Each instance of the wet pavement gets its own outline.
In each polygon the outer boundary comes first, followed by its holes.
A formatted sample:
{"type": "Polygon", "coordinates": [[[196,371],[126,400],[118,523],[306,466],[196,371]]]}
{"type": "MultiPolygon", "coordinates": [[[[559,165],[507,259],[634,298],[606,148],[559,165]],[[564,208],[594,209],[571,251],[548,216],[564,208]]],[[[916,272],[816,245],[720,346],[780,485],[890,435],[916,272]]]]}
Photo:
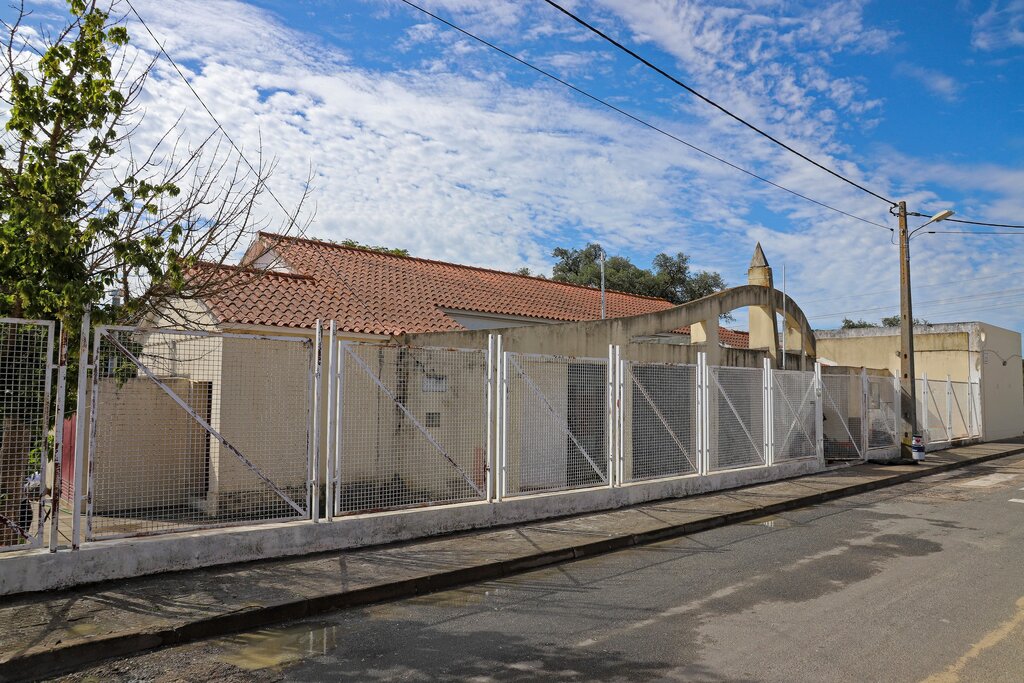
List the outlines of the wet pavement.
{"type": "Polygon", "coordinates": [[[388,547],[345,551],[148,577],[51,594],[7,598],[0,607],[0,680],[17,672],[49,671],[78,667],[97,659],[285,621],[326,610],[387,600],[521,572],[532,568],[727,523],[758,521],[735,528],[749,530],[772,529],[779,531],[793,526],[793,519],[778,509],[810,504],[823,495],[848,495],[859,487],[889,485],[895,480],[1020,450],[1021,444],[980,444],[932,455],[925,466],[886,466],[862,465],[803,478],[559,520],[424,540],[388,547]]]}
{"type": "Polygon", "coordinates": [[[1024,503],[1024,454],[811,507],[497,580],[241,633],[102,664],[62,679],[68,681],[179,681],[200,679],[274,681],[352,680],[371,681],[672,680],[695,681],[831,681],[1020,682],[1024,662],[1024,503]]]}

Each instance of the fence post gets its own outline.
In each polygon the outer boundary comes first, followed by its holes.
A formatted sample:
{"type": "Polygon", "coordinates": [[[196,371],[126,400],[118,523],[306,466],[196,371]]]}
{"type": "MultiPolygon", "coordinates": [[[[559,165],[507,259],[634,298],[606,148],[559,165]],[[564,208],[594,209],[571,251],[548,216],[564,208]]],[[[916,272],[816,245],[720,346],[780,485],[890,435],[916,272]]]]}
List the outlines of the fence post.
{"type": "Polygon", "coordinates": [[[705,476],[710,472],[710,461],[709,450],[710,446],[708,398],[708,381],[707,356],[706,352],[698,352],[697,356],[696,375],[696,399],[695,403],[696,411],[695,422],[697,429],[698,475],[705,476]]]}
{"type": "Polygon", "coordinates": [[[863,458],[866,459],[867,451],[870,445],[870,411],[871,407],[870,386],[869,380],[865,368],[862,368],[860,375],[861,381],[861,442],[862,446],[861,451],[863,458]]]}
{"type": "Polygon", "coordinates": [[[607,483],[609,488],[613,488],[616,484],[618,459],[616,446],[617,442],[618,418],[617,400],[618,392],[618,357],[616,344],[609,344],[608,352],[606,403],[608,449],[607,460],[607,483]]]}
{"type": "Polygon", "coordinates": [[[945,429],[948,441],[952,444],[952,426],[953,404],[953,394],[951,378],[949,374],[947,374],[946,387],[946,416],[945,429]]]}
{"type": "Polygon", "coordinates": [[[333,457],[338,437],[337,422],[339,404],[337,393],[337,366],[336,339],[337,329],[336,322],[332,319],[329,326],[328,337],[327,396],[327,413],[328,417],[326,441],[327,445],[326,452],[327,461],[326,465],[327,475],[325,486],[325,517],[327,521],[333,521],[334,507],[335,457],[333,457]]]}
{"type": "Polygon", "coordinates": [[[763,433],[764,461],[766,466],[772,466],[774,462],[774,425],[773,378],[770,358],[766,357],[763,361],[762,386],[763,400],[763,433]]]}
{"type": "Polygon", "coordinates": [[[898,373],[893,378],[894,396],[893,413],[894,417],[893,424],[893,440],[896,446],[900,445],[899,431],[900,427],[899,409],[901,398],[901,393],[902,387],[898,373]]]}
{"type": "Polygon", "coordinates": [[[927,444],[931,441],[929,427],[929,417],[931,401],[930,387],[926,373],[922,373],[921,383],[922,381],[921,402],[922,410],[920,410],[919,421],[919,429],[923,438],[924,443],[927,444]]]}
{"type": "Polygon", "coordinates": [[[89,365],[89,338],[91,327],[91,306],[85,305],[80,331],[79,356],[79,365],[77,383],[75,458],[74,467],[72,523],[72,549],[77,550],[80,544],[81,536],[81,514],[83,481],[85,469],[85,459],[87,455],[85,451],[86,418],[83,398],[86,394],[89,365]]]}
{"type": "MultiPolygon", "coordinates": [[[[621,359],[621,347],[616,345],[616,359],[618,368],[617,387],[617,411],[618,415],[617,442],[617,475],[619,486],[625,479],[625,452],[624,441],[626,432],[625,421],[625,369],[627,361],[621,359]]],[[[633,428],[631,423],[630,430],[633,428]]]]}
{"type": "Polygon", "coordinates": [[[816,440],[816,447],[817,457],[820,462],[824,463],[824,434],[823,395],[824,391],[823,386],[822,367],[820,362],[815,362],[814,370],[815,376],[815,399],[816,413],[815,418],[816,440]]]}
{"type": "Polygon", "coordinates": [[[62,471],[63,463],[64,445],[63,434],[66,391],[66,383],[68,340],[65,327],[62,322],[60,328],[58,350],[57,389],[55,405],[54,428],[53,482],[51,484],[51,523],[49,545],[50,552],[56,552],[58,548],[59,536],[59,515],[63,484],[63,475],[62,471]]]}
{"type": "Polygon", "coordinates": [[[503,344],[503,336],[498,334],[495,341],[495,356],[497,367],[497,378],[496,387],[498,392],[496,405],[497,413],[497,419],[495,463],[495,502],[502,502],[507,490],[506,471],[508,424],[507,426],[508,363],[503,344]]]}
{"type": "Polygon", "coordinates": [[[323,327],[321,321],[317,319],[315,327],[312,378],[312,449],[308,450],[307,471],[309,475],[307,486],[307,504],[313,523],[319,522],[320,443],[320,396],[321,362],[323,327]]]}
{"type": "Polygon", "coordinates": [[[495,338],[494,334],[487,334],[487,356],[486,367],[487,379],[486,444],[484,448],[483,460],[484,482],[487,492],[487,504],[495,501],[495,431],[495,416],[499,413],[495,408],[495,398],[497,394],[495,390],[495,338]]]}

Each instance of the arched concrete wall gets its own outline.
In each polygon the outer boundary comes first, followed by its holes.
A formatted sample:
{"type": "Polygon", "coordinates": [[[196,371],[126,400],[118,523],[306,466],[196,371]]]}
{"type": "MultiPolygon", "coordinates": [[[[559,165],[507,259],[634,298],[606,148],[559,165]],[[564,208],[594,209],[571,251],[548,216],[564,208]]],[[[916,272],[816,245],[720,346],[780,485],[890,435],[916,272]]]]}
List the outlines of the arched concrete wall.
{"type": "Polygon", "coordinates": [[[811,364],[816,357],[815,337],[806,317],[796,302],[781,291],[758,285],[745,285],[725,290],[663,311],[622,318],[498,329],[400,335],[396,342],[416,346],[434,346],[460,348],[486,348],[488,334],[502,334],[505,349],[509,351],[583,357],[606,357],[609,343],[621,345],[623,359],[654,362],[694,362],[698,351],[707,351],[710,363],[756,367],[766,355],[775,359],[774,349],[723,349],[717,342],[718,321],[721,316],[739,308],[754,306],[785,312],[787,324],[800,335],[802,351],[811,364]],[[666,333],[687,326],[695,326],[701,331],[690,336],[707,335],[705,342],[686,345],[634,342],[636,338],[666,333]]]}

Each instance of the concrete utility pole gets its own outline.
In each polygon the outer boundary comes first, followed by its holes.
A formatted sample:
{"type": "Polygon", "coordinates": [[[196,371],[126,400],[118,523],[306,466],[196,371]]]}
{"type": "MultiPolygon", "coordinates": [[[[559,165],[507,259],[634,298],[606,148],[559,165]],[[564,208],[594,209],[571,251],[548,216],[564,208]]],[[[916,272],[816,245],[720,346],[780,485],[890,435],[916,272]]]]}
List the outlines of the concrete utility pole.
{"type": "Polygon", "coordinates": [[[955,213],[947,208],[937,213],[922,225],[911,231],[908,230],[906,201],[900,201],[898,207],[900,257],[901,293],[901,410],[903,425],[901,447],[903,457],[911,457],[911,446],[913,437],[918,431],[918,425],[916,409],[916,380],[914,358],[914,342],[913,335],[914,321],[912,308],[909,242],[911,238],[932,223],[945,220],[955,213]]]}
{"type": "Polygon", "coordinates": [[[909,234],[907,223],[907,210],[905,200],[898,203],[900,262],[901,320],[901,406],[902,424],[901,455],[906,458],[911,457],[911,449],[912,437],[917,433],[916,392],[914,357],[913,322],[911,286],[909,234]]]}

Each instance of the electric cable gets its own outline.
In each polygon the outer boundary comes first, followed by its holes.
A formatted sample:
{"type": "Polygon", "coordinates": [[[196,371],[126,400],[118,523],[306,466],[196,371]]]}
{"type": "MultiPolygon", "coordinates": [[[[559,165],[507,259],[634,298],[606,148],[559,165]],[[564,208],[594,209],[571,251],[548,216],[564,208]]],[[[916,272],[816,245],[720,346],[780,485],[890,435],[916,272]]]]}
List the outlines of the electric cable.
{"type": "Polygon", "coordinates": [[[639,124],[657,132],[693,150],[758,180],[812,203],[832,211],[876,227],[891,231],[892,227],[850,213],[779,184],[697,146],[609,102],[598,97],[542,68],[535,65],[451,22],[408,0],[400,0],[405,4],[475,41],[562,85],[587,98],[620,114],[639,124]]]}
{"type": "MultiPolygon", "coordinates": [[[[189,81],[181,69],[165,48],[130,0],[126,0],[129,8],[134,15],[143,26],[160,51],[206,112],[213,121],[235,151],[250,170],[259,178],[259,173],[210,108],[189,81]]],[[[323,266],[335,276],[339,278],[354,299],[359,302],[375,322],[379,324],[384,334],[389,334],[388,327],[381,318],[377,316],[376,311],[363,300],[342,273],[337,269],[332,269],[328,261],[318,249],[313,251],[320,260],[323,266]]],[[[299,226],[295,219],[270,187],[268,182],[263,184],[267,192],[288,219],[289,223],[285,230],[295,228],[301,239],[310,239],[303,228],[299,226]]],[[[287,239],[287,235],[282,238],[287,239]]]]}
{"type": "Polygon", "coordinates": [[[765,138],[842,181],[893,206],[897,203],[880,194],[873,191],[802,153],[734,113],[662,69],[637,53],[558,4],[552,0],[543,0],[549,5],[561,12],[577,23],[586,28],[614,46],[677,85],[765,138]]]}

